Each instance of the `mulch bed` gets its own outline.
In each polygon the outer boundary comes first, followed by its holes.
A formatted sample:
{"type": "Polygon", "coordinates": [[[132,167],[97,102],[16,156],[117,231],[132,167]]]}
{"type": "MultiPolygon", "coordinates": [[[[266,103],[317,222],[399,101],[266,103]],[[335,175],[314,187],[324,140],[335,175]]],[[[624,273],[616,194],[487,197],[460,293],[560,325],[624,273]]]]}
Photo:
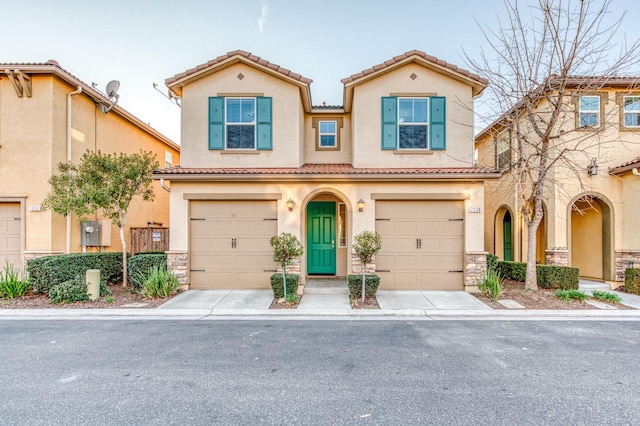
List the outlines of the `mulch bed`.
{"type": "MultiPolygon", "coordinates": [[[[540,288],[537,292],[524,289],[524,283],[510,280],[504,280],[504,290],[498,299],[502,300],[506,299],[515,301],[527,309],[542,310],[585,310],[600,309],[582,301],[575,300],[565,301],[560,299],[555,296],[554,291],[540,288]]],[[[473,295],[486,304],[490,306],[494,309],[508,309],[498,303],[493,301],[488,297],[475,292],[473,295]]],[[[620,304],[609,303],[605,301],[597,300],[600,302],[609,304],[621,310],[632,309],[633,308],[620,304]]]]}
{"type": "Polygon", "coordinates": [[[361,298],[350,298],[350,303],[352,308],[355,309],[380,309],[376,297],[372,298],[365,298],[364,304],[361,298]]]}
{"type": "Polygon", "coordinates": [[[280,299],[276,299],[274,298],[270,306],[269,305],[269,309],[297,309],[298,306],[303,296],[299,296],[298,301],[299,302],[295,303],[286,302],[284,298],[280,299]]]}
{"type": "Polygon", "coordinates": [[[147,299],[136,293],[133,294],[131,284],[126,288],[122,287],[121,283],[116,284],[111,284],[107,287],[112,291],[112,303],[108,303],[109,297],[101,297],[95,302],[90,301],[69,303],[54,304],[50,303],[48,295],[42,294],[28,294],[20,298],[8,299],[0,299],[0,309],[46,309],[50,308],[61,309],[118,309],[130,304],[146,304],[143,306],[136,306],[137,308],[150,309],[155,308],[171,299],[174,295],[167,298],[157,298],[147,299]]]}

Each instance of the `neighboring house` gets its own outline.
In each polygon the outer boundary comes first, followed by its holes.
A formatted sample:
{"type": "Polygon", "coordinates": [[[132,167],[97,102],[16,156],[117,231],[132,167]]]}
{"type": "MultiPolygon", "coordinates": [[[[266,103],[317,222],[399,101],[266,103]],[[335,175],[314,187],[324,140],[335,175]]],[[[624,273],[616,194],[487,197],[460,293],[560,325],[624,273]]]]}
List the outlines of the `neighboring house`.
{"type": "MultiPolygon", "coordinates": [[[[625,77],[605,78],[599,77],[576,77],[569,80],[569,92],[552,147],[584,147],[568,155],[568,162],[559,162],[552,168],[548,184],[543,193],[544,218],[537,231],[536,246],[537,263],[578,267],[582,277],[606,281],[622,281],[626,267],[640,266],[640,177],[636,174],[640,163],[640,93],[637,78],[625,77]],[[594,90],[577,89],[587,78],[593,82],[594,90]],[[576,165],[578,171],[577,176],[568,169],[576,165]]],[[[504,174],[499,181],[488,182],[485,188],[485,248],[504,260],[527,261],[527,229],[521,214],[517,191],[510,174],[513,166],[518,160],[511,135],[513,128],[506,114],[477,135],[476,144],[480,164],[498,169],[504,174]]]]}
{"type": "MultiPolygon", "coordinates": [[[[72,217],[69,224],[66,218],[50,211],[41,211],[41,203],[51,189],[48,179],[58,172],[57,165],[69,159],[76,164],[87,150],[108,153],[135,153],[141,150],[154,152],[162,167],[179,164],[179,146],[117,105],[104,114],[113,103],[108,97],[82,82],[61,67],[51,59],[48,63],[32,64],[2,64],[0,79],[0,266],[8,261],[22,267],[26,259],[46,255],[81,251],[80,224],[78,218],[72,217]]],[[[135,200],[131,204],[126,235],[129,240],[129,227],[145,227],[149,224],[169,226],[169,195],[158,182],[154,182],[156,198],[154,202],[135,200]]],[[[118,251],[122,249],[117,228],[102,224],[100,243],[107,251],[118,251]]],[[[90,247],[89,251],[99,250],[99,247],[90,247]]]]}
{"type": "Polygon", "coordinates": [[[234,51],[165,80],[169,89],[182,100],[182,166],[155,171],[155,178],[171,180],[171,247],[169,261],[183,283],[193,288],[269,288],[269,277],[276,269],[268,238],[285,231],[298,236],[306,249],[303,257],[291,270],[301,273],[303,281],[309,276],[345,276],[361,269],[352,250],[352,237],[365,230],[375,230],[382,236],[382,249],[369,269],[381,276],[381,289],[471,289],[481,275],[486,261],[483,240],[484,179],[495,179],[500,175],[493,169],[473,167],[473,99],[483,91],[487,82],[478,76],[419,51],[408,52],[342,80],[344,87],[344,106],[312,106],[309,79],[244,51],[234,51]]]}

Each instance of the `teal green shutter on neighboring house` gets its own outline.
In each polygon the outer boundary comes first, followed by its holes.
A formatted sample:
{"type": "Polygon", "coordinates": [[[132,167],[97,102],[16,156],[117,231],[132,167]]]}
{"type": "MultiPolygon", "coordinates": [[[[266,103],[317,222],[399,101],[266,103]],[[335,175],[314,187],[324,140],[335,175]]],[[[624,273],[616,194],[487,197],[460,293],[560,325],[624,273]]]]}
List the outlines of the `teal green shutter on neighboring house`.
{"type": "Polygon", "coordinates": [[[382,139],[381,148],[384,150],[397,150],[397,131],[398,133],[397,124],[397,97],[382,97],[382,139]]]}
{"type": "Polygon", "coordinates": [[[209,135],[208,148],[211,150],[224,150],[224,97],[209,97],[209,135]]]}
{"type": "Polygon", "coordinates": [[[257,116],[256,125],[257,123],[257,141],[256,150],[272,150],[272,97],[258,97],[256,102],[257,116]]]}
{"type": "Polygon", "coordinates": [[[430,97],[430,150],[446,150],[446,118],[445,97],[430,97]]]}

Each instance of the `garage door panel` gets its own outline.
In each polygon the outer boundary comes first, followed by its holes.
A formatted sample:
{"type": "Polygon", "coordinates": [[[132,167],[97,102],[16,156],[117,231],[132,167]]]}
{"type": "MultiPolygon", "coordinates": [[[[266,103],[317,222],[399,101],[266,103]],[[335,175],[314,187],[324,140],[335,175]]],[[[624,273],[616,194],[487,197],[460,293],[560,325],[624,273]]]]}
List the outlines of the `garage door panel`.
{"type": "Polygon", "coordinates": [[[381,288],[394,289],[452,289],[459,290],[463,289],[463,275],[459,273],[449,273],[449,270],[462,270],[464,249],[463,228],[463,202],[454,201],[377,201],[376,206],[376,230],[382,237],[382,249],[376,257],[376,267],[381,278],[381,288]],[[422,243],[417,245],[416,238],[422,243]]]}
{"type": "Polygon", "coordinates": [[[272,272],[265,273],[264,270],[274,270],[275,265],[272,259],[272,249],[269,243],[270,238],[277,233],[276,209],[276,201],[193,201],[191,205],[191,218],[203,218],[207,220],[192,220],[190,234],[191,284],[193,288],[270,288],[269,278],[272,272]],[[193,270],[204,269],[203,272],[193,270]]]}

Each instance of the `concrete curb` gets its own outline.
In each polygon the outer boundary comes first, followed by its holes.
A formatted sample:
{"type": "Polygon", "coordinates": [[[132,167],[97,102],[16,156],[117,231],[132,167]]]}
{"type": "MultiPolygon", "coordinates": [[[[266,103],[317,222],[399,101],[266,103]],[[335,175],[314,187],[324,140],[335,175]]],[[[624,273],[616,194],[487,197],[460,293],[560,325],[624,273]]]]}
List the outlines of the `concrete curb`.
{"type": "Polygon", "coordinates": [[[625,321],[640,321],[640,310],[619,310],[615,311],[585,310],[424,310],[417,309],[411,310],[341,310],[305,311],[280,309],[276,310],[260,309],[97,309],[0,309],[0,320],[63,319],[129,319],[152,320],[162,319],[179,320],[235,320],[239,319],[266,320],[377,320],[403,319],[408,320],[483,320],[504,321],[541,320],[566,321],[570,320],[625,321]]]}

